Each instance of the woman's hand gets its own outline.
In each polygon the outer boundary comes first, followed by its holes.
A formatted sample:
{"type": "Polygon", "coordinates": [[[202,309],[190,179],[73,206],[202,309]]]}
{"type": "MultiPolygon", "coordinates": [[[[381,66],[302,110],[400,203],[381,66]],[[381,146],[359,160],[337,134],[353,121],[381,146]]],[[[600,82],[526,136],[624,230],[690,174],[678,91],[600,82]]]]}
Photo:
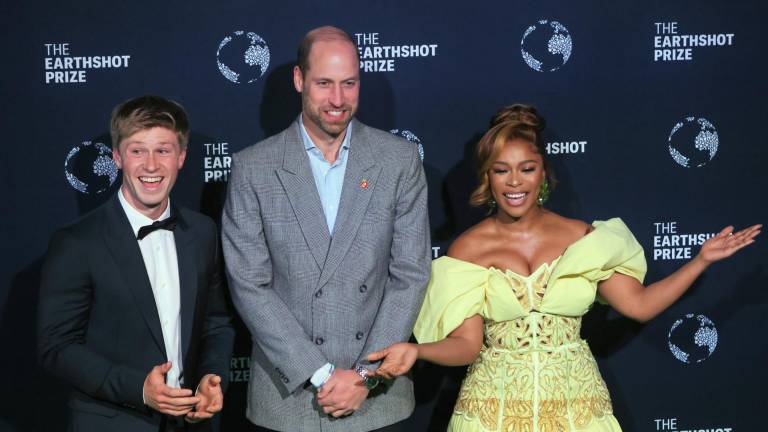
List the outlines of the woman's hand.
{"type": "Polygon", "coordinates": [[[734,226],[729,226],[723,229],[720,233],[704,242],[698,255],[706,264],[712,263],[729,257],[739,250],[755,241],[754,238],[761,232],[762,224],[757,224],[737,232],[733,232],[734,226]]]}
{"type": "Polygon", "coordinates": [[[396,343],[383,350],[372,353],[367,357],[367,361],[373,361],[384,360],[380,367],[374,372],[373,376],[378,376],[387,379],[392,379],[408,372],[415,362],[418,357],[418,345],[410,343],[396,343]]]}

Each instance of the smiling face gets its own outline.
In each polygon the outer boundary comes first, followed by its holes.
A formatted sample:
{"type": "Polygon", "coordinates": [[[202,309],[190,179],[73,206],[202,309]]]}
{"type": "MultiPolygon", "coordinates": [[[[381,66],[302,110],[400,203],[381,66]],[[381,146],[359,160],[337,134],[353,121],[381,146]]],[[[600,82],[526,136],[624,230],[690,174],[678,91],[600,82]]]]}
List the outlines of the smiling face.
{"type": "Polygon", "coordinates": [[[118,167],[123,170],[123,177],[122,192],[129,204],[144,215],[154,220],[160,217],[167,207],[168,197],[186,157],[186,149],[182,150],[179,142],[177,133],[164,127],[154,127],[141,130],[123,139],[113,151],[113,157],[118,167]]]}
{"type": "Polygon", "coordinates": [[[492,196],[497,204],[500,217],[506,217],[518,219],[534,211],[538,211],[537,200],[540,186],[545,178],[545,174],[542,155],[538,152],[534,144],[523,139],[513,139],[507,141],[500,150],[487,173],[492,196]]]}
{"type": "Polygon", "coordinates": [[[312,138],[325,141],[337,139],[343,133],[357,111],[359,92],[359,65],[357,51],[352,43],[340,39],[316,40],[312,45],[309,56],[308,68],[303,75],[298,65],[294,69],[294,83],[296,90],[302,94],[302,102],[304,126],[312,138]]]}

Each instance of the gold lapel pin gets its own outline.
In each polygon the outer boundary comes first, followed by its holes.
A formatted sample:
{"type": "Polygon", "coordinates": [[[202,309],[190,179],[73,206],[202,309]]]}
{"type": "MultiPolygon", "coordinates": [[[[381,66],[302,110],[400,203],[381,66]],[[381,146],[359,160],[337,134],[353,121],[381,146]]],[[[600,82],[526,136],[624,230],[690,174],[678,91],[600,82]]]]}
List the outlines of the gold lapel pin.
{"type": "Polygon", "coordinates": [[[366,189],[369,187],[369,183],[367,179],[362,179],[360,182],[360,188],[365,189],[366,189]]]}

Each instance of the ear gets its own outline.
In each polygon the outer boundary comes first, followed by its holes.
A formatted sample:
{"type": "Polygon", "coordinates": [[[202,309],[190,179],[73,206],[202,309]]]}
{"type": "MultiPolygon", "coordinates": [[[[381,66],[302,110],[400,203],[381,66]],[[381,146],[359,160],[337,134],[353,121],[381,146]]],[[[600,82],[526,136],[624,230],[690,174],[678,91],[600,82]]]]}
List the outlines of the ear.
{"type": "Polygon", "coordinates": [[[122,169],[122,160],[119,151],[119,144],[117,148],[113,147],[112,152],[112,156],[115,163],[118,169],[122,169]]]}
{"type": "Polygon", "coordinates": [[[303,76],[301,70],[299,66],[295,66],[293,70],[293,78],[294,86],[295,90],[299,93],[301,93],[303,89],[303,76]]]}
{"type": "Polygon", "coordinates": [[[187,153],[187,149],[186,147],[182,150],[181,150],[179,155],[178,162],[178,169],[180,169],[183,167],[187,153]]]}

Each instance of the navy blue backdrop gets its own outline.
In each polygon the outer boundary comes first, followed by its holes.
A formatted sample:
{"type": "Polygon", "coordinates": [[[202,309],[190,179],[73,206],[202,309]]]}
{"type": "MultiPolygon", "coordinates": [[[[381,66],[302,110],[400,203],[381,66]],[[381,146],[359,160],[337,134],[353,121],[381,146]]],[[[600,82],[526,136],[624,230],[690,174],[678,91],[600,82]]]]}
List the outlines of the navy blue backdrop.
{"type": "MultiPolygon", "coordinates": [[[[173,201],[219,217],[231,154],[285,128],[300,111],[300,100],[292,88],[291,73],[298,41],[307,30],[326,23],[341,26],[358,39],[363,69],[359,118],[369,125],[401,134],[423,148],[435,256],[440,256],[457,235],[484,215],[465,203],[474,183],[471,150],[496,108],[518,101],[536,105],[549,121],[545,139],[560,183],[548,207],[584,221],[621,216],[645,248],[651,282],[667,275],[696,253],[703,239],[730,223],[739,227],[768,220],[766,160],[766,92],[765,2],[752,1],[643,2],[407,1],[179,2],[56,2],[51,0],[0,3],[2,150],[0,173],[8,199],[1,200],[0,301],[0,431],[65,430],[67,386],[38,370],[35,358],[35,315],[40,266],[51,232],[106,200],[120,186],[119,174],[111,164],[107,123],[113,105],[134,96],[153,92],[177,100],[188,109],[193,129],[186,165],[174,190],[173,201]]],[[[617,417],[626,431],[763,431],[768,340],[767,241],[762,239],[734,259],[712,267],[678,303],[646,325],[631,323],[606,307],[596,306],[587,317],[584,330],[611,392],[617,417]]],[[[409,423],[412,430],[443,430],[464,370],[421,364],[415,370],[418,406],[409,423]]],[[[250,430],[243,414],[248,374],[249,336],[241,326],[232,364],[232,384],[221,421],[225,430],[250,430]]]]}

